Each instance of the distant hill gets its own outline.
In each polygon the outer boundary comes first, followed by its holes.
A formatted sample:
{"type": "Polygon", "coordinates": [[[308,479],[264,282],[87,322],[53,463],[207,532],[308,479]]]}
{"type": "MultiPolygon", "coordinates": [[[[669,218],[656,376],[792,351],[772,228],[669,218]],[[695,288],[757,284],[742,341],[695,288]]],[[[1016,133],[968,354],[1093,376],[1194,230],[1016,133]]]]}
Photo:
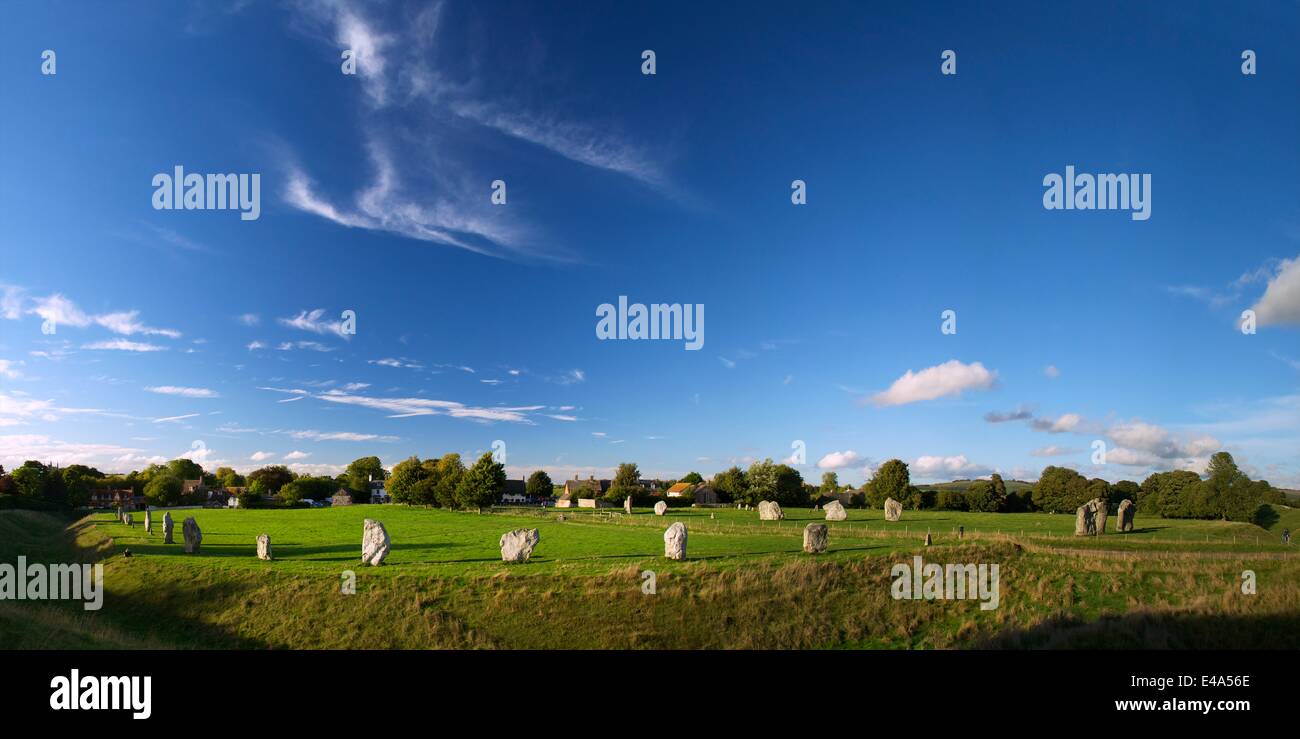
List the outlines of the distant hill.
{"type": "MultiPolygon", "coordinates": [[[[920,489],[937,491],[948,490],[966,492],[976,480],[966,479],[961,479],[948,482],[918,485],[920,489]]],[[[1034,483],[1017,480],[1004,480],[1008,493],[1019,493],[1033,488],[1034,483]]]]}
{"type": "Polygon", "coordinates": [[[1276,488],[1282,492],[1290,504],[1295,505],[1300,504],[1300,490],[1276,488]]]}

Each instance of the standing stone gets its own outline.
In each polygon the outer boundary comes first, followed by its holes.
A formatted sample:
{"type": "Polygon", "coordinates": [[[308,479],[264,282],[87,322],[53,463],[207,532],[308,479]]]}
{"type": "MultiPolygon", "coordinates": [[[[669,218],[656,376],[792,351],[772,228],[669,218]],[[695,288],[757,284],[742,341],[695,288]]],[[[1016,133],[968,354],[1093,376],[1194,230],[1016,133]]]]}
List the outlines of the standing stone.
{"type": "Polygon", "coordinates": [[[152,533],[152,520],[151,511],[147,508],[144,515],[144,523],[147,533],[151,535],[152,533]]]}
{"type": "Polygon", "coordinates": [[[782,520],[784,517],[783,511],[778,503],[774,501],[761,501],[758,505],[758,509],[760,520],[782,520]]]}
{"type": "Polygon", "coordinates": [[[885,517],[887,521],[895,522],[900,520],[903,510],[901,503],[891,498],[887,498],[884,503],[884,509],[885,517]]]}
{"type": "Polygon", "coordinates": [[[1108,505],[1106,501],[1098,498],[1090,502],[1094,507],[1094,517],[1096,521],[1096,531],[1097,535],[1105,534],[1108,515],[1108,505]]]}
{"type": "Polygon", "coordinates": [[[1105,503],[1096,498],[1082,505],[1076,510],[1075,536],[1096,536],[1099,532],[1099,526],[1104,526],[1106,516],[1105,511],[1105,503]]]}
{"type": "Polygon", "coordinates": [[[684,524],[679,521],[669,526],[664,535],[665,551],[665,557],[674,560],[685,560],[686,556],[687,536],[687,530],[684,524]]]}
{"type": "Polygon", "coordinates": [[[173,537],[174,522],[170,513],[165,511],[163,519],[164,539],[164,544],[174,544],[173,537]]]}
{"type": "Polygon", "coordinates": [[[256,537],[257,555],[259,559],[268,561],[272,560],[271,540],[270,535],[262,534],[256,537]]]}
{"type": "Polygon", "coordinates": [[[827,547],[828,533],[828,526],[823,523],[810,523],[805,528],[803,534],[803,551],[806,553],[816,554],[825,552],[827,547]]]}
{"type": "Polygon", "coordinates": [[[667,509],[667,504],[663,501],[659,501],[655,503],[654,509],[655,515],[660,516],[664,516],[667,509]]]}
{"type": "Polygon", "coordinates": [[[115,510],[115,515],[119,523],[124,521],[124,513],[123,508],[119,506],[115,510]]]}
{"type": "Polygon", "coordinates": [[[506,562],[527,562],[540,539],[539,529],[521,529],[508,531],[500,537],[499,543],[502,560],[506,562]]]}
{"type": "Polygon", "coordinates": [[[837,500],[829,503],[824,507],[825,515],[825,520],[832,521],[842,521],[847,519],[847,512],[840,502],[837,500]]]}
{"type": "Polygon", "coordinates": [[[964,525],[958,527],[958,538],[960,539],[964,538],[964,525]]]}
{"type": "Polygon", "coordinates": [[[372,566],[379,566],[387,556],[390,550],[390,539],[382,523],[372,519],[365,519],[363,526],[362,557],[363,562],[372,566]]]}
{"type": "Polygon", "coordinates": [[[928,547],[932,546],[933,542],[931,534],[928,530],[925,538],[924,545],[928,547]]]}
{"type": "Polygon", "coordinates": [[[1119,532],[1131,532],[1134,527],[1134,520],[1136,511],[1136,507],[1132,500],[1126,499],[1119,504],[1117,515],[1118,517],[1117,528],[1119,532]]]}
{"type": "Polygon", "coordinates": [[[124,518],[126,525],[133,528],[134,524],[133,514],[129,513],[124,514],[124,518]]]}
{"type": "Polygon", "coordinates": [[[632,510],[633,504],[632,498],[630,495],[625,498],[624,506],[624,510],[626,514],[632,514],[632,510]]]}
{"type": "Polygon", "coordinates": [[[202,539],[202,533],[196,521],[193,517],[189,517],[184,520],[183,525],[184,551],[187,553],[195,554],[199,553],[202,539]]]}

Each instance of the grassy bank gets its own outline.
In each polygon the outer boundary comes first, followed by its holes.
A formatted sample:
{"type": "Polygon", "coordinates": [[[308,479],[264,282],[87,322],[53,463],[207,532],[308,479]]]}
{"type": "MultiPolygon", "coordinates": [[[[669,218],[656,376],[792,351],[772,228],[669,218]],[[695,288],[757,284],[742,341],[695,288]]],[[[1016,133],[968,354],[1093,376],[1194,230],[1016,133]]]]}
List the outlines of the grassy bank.
{"type": "Polygon", "coordinates": [[[1106,551],[1076,551],[1081,540],[1068,536],[1071,552],[1036,543],[1055,539],[1067,517],[1036,514],[1037,536],[976,531],[1006,514],[912,514],[905,531],[891,531],[874,511],[853,511],[850,521],[833,525],[830,553],[814,557],[800,553],[800,531],[814,511],[789,511],[787,522],[758,525],[752,512],[679,510],[664,518],[686,520],[690,533],[687,563],[662,559],[662,532],[668,521],[645,512],[619,517],[565,511],[566,521],[518,512],[477,515],[436,510],[360,506],[349,508],[293,511],[185,511],[176,520],[194,514],[204,531],[203,553],[193,557],[162,543],[160,514],[152,535],[120,525],[105,513],[75,521],[27,511],[0,512],[0,562],[18,556],[64,562],[70,552],[105,563],[107,597],[102,611],[87,614],[74,604],[0,604],[0,647],[291,648],[899,648],[1108,646],[1296,648],[1300,641],[1300,562],[1267,542],[1250,552],[1239,523],[1139,521],[1140,534],[1102,537],[1106,551]],[[919,553],[932,563],[999,563],[1002,600],[996,610],[982,611],[978,601],[893,600],[890,567],[919,553]],[[543,536],[532,563],[502,565],[496,543],[501,532],[520,526],[538,527],[543,536]],[[384,567],[359,566],[361,519],[383,519],[395,545],[384,567]],[[254,536],[270,533],[277,560],[263,563],[254,557],[254,536]],[[1258,594],[1241,594],[1241,573],[1248,568],[1257,574],[1258,594]],[[938,540],[933,548],[920,547],[918,528],[927,520],[938,540]],[[339,593],[344,570],[356,572],[357,594],[339,593]],[[656,595],[642,593],[643,570],[656,571],[656,595]],[[966,540],[942,532],[944,520],[967,526],[966,540]],[[1209,536],[1213,551],[1198,555],[1196,538],[1209,536]]]}

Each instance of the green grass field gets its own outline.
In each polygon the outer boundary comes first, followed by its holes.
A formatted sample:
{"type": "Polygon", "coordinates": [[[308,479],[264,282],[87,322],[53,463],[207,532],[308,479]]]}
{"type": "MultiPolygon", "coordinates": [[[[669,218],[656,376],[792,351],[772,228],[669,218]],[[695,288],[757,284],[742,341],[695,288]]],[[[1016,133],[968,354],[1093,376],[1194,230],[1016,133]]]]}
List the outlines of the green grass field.
{"type": "Polygon", "coordinates": [[[881,510],[850,510],[848,521],[831,523],[830,550],[815,556],[801,553],[801,529],[824,514],[808,509],[787,510],[785,522],[761,522],[754,511],[672,509],[662,518],[649,512],[513,509],[478,514],[388,505],[296,510],[175,510],[177,542],[183,518],[193,515],[204,532],[198,556],[162,543],[161,512],[155,512],[154,535],[119,523],[107,512],[74,521],[29,511],[0,511],[0,562],[23,554],[33,561],[101,560],[107,567],[104,610],[87,614],[73,604],[0,603],[0,646],[7,648],[131,647],[158,648],[702,648],[851,648],[1109,646],[1298,646],[1300,631],[1300,544],[1281,545],[1282,527],[1300,531],[1300,509],[1282,508],[1271,528],[1225,522],[1137,518],[1136,532],[1073,538],[1073,516],[906,511],[901,522],[885,522],[881,510]],[[1003,603],[994,611],[981,611],[975,601],[898,601],[890,598],[890,567],[917,554],[940,563],[999,563],[1003,603]],[[509,566],[499,560],[498,538],[510,528],[538,528],[542,537],[530,563],[509,566]],[[381,568],[359,562],[362,519],[381,519],[393,541],[392,553],[381,568]],[[664,560],[662,530],[678,519],[689,527],[688,561],[664,560]],[[275,561],[255,558],[255,536],[271,535],[275,561]],[[1240,576],[1248,568],[1258,575],[1258,595],[1241,595],[1240,576]],[[643,569],[657,573],[657,594],[641,593],[643,569]],[[346,570],[356,574],[356,595],[339,593],[346,570]],[[922,546],[928,530],[935,546],[922,546]]]}

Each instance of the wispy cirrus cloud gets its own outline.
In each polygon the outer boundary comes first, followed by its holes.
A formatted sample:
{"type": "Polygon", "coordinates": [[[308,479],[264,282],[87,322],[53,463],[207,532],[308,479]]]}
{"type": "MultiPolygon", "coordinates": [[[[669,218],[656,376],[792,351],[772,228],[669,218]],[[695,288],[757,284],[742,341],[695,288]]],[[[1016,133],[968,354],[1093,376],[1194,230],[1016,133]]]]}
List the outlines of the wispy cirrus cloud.
{"type": "Polygon", "coordinates": [[[330,334],[346,339],[350,339],[350,335],[345,332],[342,319],[325,318],[325,309],[318,308],[311,310],[302,310],[295,316],[277,319],[279,324],[283,326],[324,335],[330,334]]]}
{"type": "Polygon", "coordinates": [[[189,398],[215,398],[220,397],[218,393],[210,389],[204,388],[177,386],[151,386],[143,388],[147,391],[158,394],[181,396],[189,398]]]}
{"type": "Polygon", "coordinates": [[[178,338],[182,335],[179,331],[172,329],[150,327],[138,321],[139,311],[135,310],[113,312],[101,314],[89,314],[81,309],[71,300],[58,293],[34,299],[26,313],[36,315],[54,326],[67,326],[82,328],[98,325],[114,333],[129,336],[137,334],[148,336],[164,336],[170,338],[178,338]]]}
{"type": "Polygon", "coordinates": [[[137,352],[141,353],[165,351],[166,347],[148,343],[132,341],[124,339],[116,339],[88,343],[82,345],[82,349],[93,350],[103,350],[137,352]]]}

